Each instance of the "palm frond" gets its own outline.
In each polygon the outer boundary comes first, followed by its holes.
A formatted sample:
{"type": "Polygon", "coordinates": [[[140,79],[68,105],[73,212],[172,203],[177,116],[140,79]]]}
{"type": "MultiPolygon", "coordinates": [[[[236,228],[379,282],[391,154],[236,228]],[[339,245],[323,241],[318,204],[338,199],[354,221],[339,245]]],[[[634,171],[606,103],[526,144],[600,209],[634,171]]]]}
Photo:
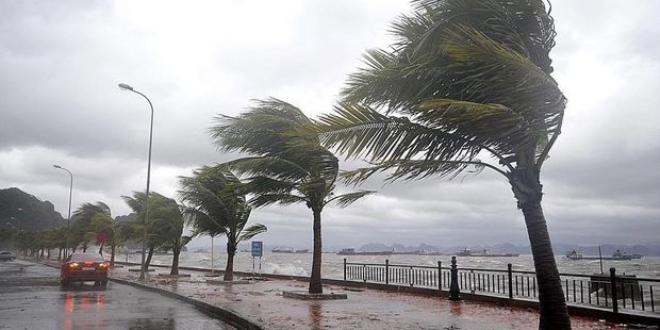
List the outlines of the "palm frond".
{"type": "Polygon", "coordinates": [[[328,204],[332,202],[336,201],[339,206],[343,208],[351,204],[364,197],[375,193],[375,191],[362,190],[360,191],[335,196],[328,200],[325,204],[328,204]]]}
{"type": "Polygon", "coordinates": [[[274,204],[288,205],[296,203],[308,203],[309,199],[306,197],[292,194],[280,193],[261,193],[257,195],[249,200],[250,205],[258,208],[274,204]]]}
{"type": "Polygon", "coordinates": [[[237,243],[239,242],[248,240],[259,234],[267,231],[267,227],[265,225],[257,223],[243,230],[240,235],[237,243]]]}
{"type": "Polygon", "coordinates": [[[348,157],[369,156],[371,161],[378,162],[390,159],[408,159],[418,157],[422,157],[426,159],[472,159],[483,147],[466,137],[462,136],[454,131],[429,127],[412,122],[407,117],[399,117],[385,116],[370,107],[354,104],[340,104],[335,109],[335,113],[321,116],[314,128],[320,135],[321,141],[327,146],[336,149],[348,157]]]}
{"type": "Polygon", "coordinates": [[[482,161],[476,160],[462,161],[426,160],[394,160],[383,162],[373,166],[342,172],[341,177],[346,184],[359,184],[367,180],[371,175],[381,172],[388,172],[387,182],[393,182],[401,180],[407,181],[423,179],[432,176],[453,179],[465,171],[471,175],[475,175],[479,173],[486,167],[490,168],[507,177],[506,173],[490,164],[481,162],[482,161]]]}

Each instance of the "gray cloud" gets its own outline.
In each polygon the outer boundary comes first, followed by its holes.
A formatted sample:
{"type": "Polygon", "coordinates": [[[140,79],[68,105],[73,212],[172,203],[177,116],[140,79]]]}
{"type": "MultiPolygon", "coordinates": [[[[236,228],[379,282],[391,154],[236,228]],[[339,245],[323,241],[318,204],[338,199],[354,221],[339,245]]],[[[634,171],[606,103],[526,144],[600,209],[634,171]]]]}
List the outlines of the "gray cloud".
{"type": "MultiPolygon", "coordinates": [[[[356,70],[365,49],[389,45],[388,24],[410,6],[406,0],[372,1],[345,0],[328,2],[195,2],[183,6],[177,2],[72,1],[0,2],[0,187],[16,186],[43,199],[52,201],[59,212],[66,213],[69,177],[51,164],[66,166],[75,174],[73,208],[84,202],[101,200],[109,204],[116,215],[130,212],[119,197],[145,188],[149,110],[146,101],[133,93],[119,91],[116,83],[125,82],[149,96],[155,107],[152,189],[174,197],[178,188],[178,176],[189,175],[194,168],[236,157],[216,151],[207,132],[217,114],[236,115],[248,107],[250,99],[274,96],[298,106],[311,117],[330,110],[348,74],[356,70]]],[[[558,32],[557,45],[553,53],[555,76],[569,100],[563,133],[546,164],[542,177],[545,189],[544,208],[554,241],[596,244],[604,242],[653,242],[659,229],[660,174],[654,169],[660,158],[660,117],[656,112],[660,82],[660,49],[656,44],[660,31],[653,14],[660,11],[660,4],[639,0],[630,2],[554,0],[553,11],[558,32]]],[[[524,222],[506,180],[487,170],[479,176],[446,180],[431,180],[383,185],[380,176],[358,188],[379,190],[377,194],[346,208],[328,207],[324,213],[324,243],[333,246],[356,246],[368,242],[451,245],[509,242],[524,244],[527,240],[524,222]]],[[[270,226],[263,239],[273,245],[311,246],[311,213],[304,205],[255,209],[252,220],[270,226]]],[[[354,167],[357,162],[349,161],[343,166],[354,167]]]]}

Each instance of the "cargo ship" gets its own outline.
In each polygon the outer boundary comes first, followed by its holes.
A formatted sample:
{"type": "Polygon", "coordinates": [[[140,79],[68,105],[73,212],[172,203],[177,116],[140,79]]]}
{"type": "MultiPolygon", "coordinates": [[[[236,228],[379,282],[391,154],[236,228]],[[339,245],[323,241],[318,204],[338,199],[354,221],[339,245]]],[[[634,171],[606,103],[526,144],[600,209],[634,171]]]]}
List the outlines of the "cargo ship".
{"type": "Polygon", "coordinates": [[[456,253],[457,256],[466,257],[517,257],[520,255],[518,254],[510,253],[498,254],[490,253],[488,250],[484,249],[477,252],[472,251],[469,249],[465,248],[465,249],[461,251],[456,253]]]}
{"type": "Polygon", "coordinates": [[[394,253],[391,251],[385,251],[367,252],[363,252],[357,251],[356,252],[354,248],[345,248],[338,252],[337,251],[337,255],[391,255],[394,253]]]}

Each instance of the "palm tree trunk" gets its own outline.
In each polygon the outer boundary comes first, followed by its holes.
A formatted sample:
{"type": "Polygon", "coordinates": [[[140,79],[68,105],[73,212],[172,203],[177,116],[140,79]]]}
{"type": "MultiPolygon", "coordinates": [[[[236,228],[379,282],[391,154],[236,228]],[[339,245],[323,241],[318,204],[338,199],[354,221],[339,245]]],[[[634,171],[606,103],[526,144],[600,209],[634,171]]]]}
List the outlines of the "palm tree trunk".
{"type": "Polygon", "coordinates": [[[170,275],[178,275],[179,273],[179,263],[180,249],[176,248],[174,248],[173,251],[173,258],[170,275]]]}
{"type": "Polygon", "coordinates": [[[539,329],[542,330],[550,329],[555,330],[570,330],[571,326],[564,295],[562,290],[560,278],[551,244],[543,211],[540,199],[536,201],[531,201],[522,205],[522,210],[524,215],[531,247],[537,277],[539,296],[540,314],[539,329]]]}
{"type": "Polygon", "coordinates": [[[111,258],[110,262],[111,266],[114,266],[115,262],[116,249],[116,245],[112,244],[114,245],[111,245],[111,258]]]}
{"type": "Polygon", "coordinates": [[[224,281],[233,281],[233,269],[234,257],[235,251],[229,251],[229,246],[228,248],[228,252],[227,263],[224,275],[224,281]]]}
{"type": "Polygon", "coordinates": [[[211,235],[211,273],[214,273],[214,237],[215,236],[211,235]]]}
{"type": "Polygon", "coordinates": [[[318,294],[324,293],[323,292],[321,277],[322,253],[321,219],[321,210],[313,210],[314,217],[313,228],[313,233],[314,237],[313,244],[313,253],[312,270],[309,287],[309,293],[318,294]]]}
{"type": "Polygon", "coordinates": [[[150,264],[150,262],[152,258],[154,250],[154,247],[149,247],[148,255],[146,260],[145,263],[145,271],[148,271],[148,268],[150,264]]]}

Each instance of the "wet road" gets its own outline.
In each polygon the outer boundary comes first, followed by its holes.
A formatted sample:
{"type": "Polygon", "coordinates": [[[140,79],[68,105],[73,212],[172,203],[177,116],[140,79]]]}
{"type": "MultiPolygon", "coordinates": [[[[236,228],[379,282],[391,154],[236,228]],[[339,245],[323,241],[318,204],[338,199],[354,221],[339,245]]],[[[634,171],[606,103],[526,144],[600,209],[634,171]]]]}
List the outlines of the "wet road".
{"type": "Polygon", "coordinates": [[[74,286],[66,290],[60,288],[57,281],[58,270],[53,268],[20,261],[16,263],[0,262],[0,329],[63,329],[67,330],[118,329],[152,330],[159,329],[173,330],[178,329],[235,329],[206,315],[189,305],[174,299],[128,286],[110,282],[105,290],[94,287],[92,282],[74,286]]]}

